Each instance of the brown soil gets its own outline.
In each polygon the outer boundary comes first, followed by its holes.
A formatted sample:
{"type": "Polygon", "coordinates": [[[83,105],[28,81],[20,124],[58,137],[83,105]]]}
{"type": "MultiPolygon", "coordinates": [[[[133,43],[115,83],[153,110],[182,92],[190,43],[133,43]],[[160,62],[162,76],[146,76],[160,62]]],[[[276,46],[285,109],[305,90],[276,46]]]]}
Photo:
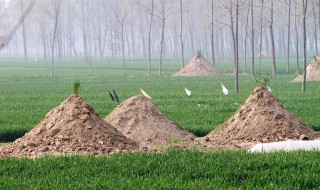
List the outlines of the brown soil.
{"type": "MultiPolygon", "coordinates": [[[[306,81],[320,81],[320,56],[317,56],[314,60],[310,62],[306,69],[306,81]]],[[[302,74],[298,76],[291,82],[303,82],[303,74],[302,74]]]]}
{"type": "Polygon", "coordinates": [[[187,138],[194,138],[193,134],[186,131],[179,127],[172,121],[167,118],[159,111],[151,100],[143,96],[135,96],[128,99],[115,108],[112,113],[107,116],[105,120],[109,122],[114,126],[126,136],[141,143],[146,145],[155,144],[167,144],[171,143],[176,140],[183,140],[187,138]]]}
{"type": "Polygon", "coordinates": [[[6,146],[0,148],[0,157],[36,157],[47,154],[54,155],[87,154],[108,154],[121,151],[133,151],[138,149],[137,143],[129,139],[124,136],[107,122],[101,119],[94,111],[81,97],[75,96],[71,96],[59,106],[50,111],[40,123],[29,132],[20,138],[6,146]]]}
{"type": "Polygon", "coordinates": [[[281,141],[289,139],[300,139],[304,140],[320,138],[320,134],[311,129],[287,110],[278,101],[270,92],[263,88],[256,88],[245,102],[233,116],[216,130],[210,133],[206,136],[200,139],[203,147],[208,149],[221,148],[228,148],[232,149],[239,148],[249,148],[256,143],[265,142],[263,143],[281,141]]]}
{"type": "Polygon", "coordinates": [[[209,63],[210,62],[200,55],[201,56],[197,56],[193,57],[191,61],[178,72],[173,75],[174,76],[217,76],[222,74],[213,66],[209,63]]]}

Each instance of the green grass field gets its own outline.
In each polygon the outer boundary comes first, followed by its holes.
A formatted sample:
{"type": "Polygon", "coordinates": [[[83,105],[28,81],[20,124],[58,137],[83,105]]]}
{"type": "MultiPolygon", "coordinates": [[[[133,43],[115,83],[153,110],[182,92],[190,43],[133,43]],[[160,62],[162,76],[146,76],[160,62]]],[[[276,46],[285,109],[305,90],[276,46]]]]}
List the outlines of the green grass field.
{"type": "Polygon", "coordinates": [[[196,151],[175,151],[173,150],[166,153],[158,154],[118,154],[107,157],[82,156],[62,157],[47,157],[35,160],[27,159],[0,159],[0,188],[3,189],[263,189],[315,189],[319,188],[320,184],[319,176],[320,172],[320,167],[319,152],[302,152],[259,154],[250,154],[241,151],[233,152],[217,152],[203,153],[196,151]]]}
{"type": "MultiPolygon", "coordinates": [[[[80,94],[102,118],[111,112],[117,106],[107,97],[107,90],[116,89],[121,101],[138,94],[140,86],[150,95],[161,112],[187,130],[202,137],[217,127],[230,117],[246,99],[256,86],[252,76],[240,76],[239,82],[240,90],[239,95],[234,95],[234,77],[230,76],[210,77],[170,77],[180,68],[180,63],[172,61],[166,61],[163,67],[163,77],[157,76],[157,62],[152,63],[152,77],[146,77],[146,63],[142,61],[127,61],[126,76],[122,76],[122,66],[121,62],[108,63],[95,61],[92,66],[78,61],[65,61],[55,64],[55,79],[50,79],[50,63],[26,63],[12,60],[0,63],[0,142],[10,142],[21,136],[42,120],[47,112],[57,106],[71,94],[73,81],[81,80],[80,94]],[[229,90],[229,96],[222,95],[220,83],[224,84],[229,90]],[[185,95],[184,86],[193,92],[191,98],[185,95]]],[[[229,188],[313,189],[320,186],[320,173],[319,152],[305,152],[262,154],[248,154],[244,152],[219,152],[203,153],[195,151],[172,151],[162,154],[119,154],[108,157],[78,156],[74,157],[56,158],[48,157],[36,160],[22,159],[0,159],[0,189],[126,189],[130,188],[139,189],[152,189],[157,187],[172,189],[181,189],[192,188],[196,189],[229,188]]],[[[307,84],[307,93],[301,94],[301,83],[290,83],[295,74],[285,74],[284,60],[278,60],[278,67],[279,75],[273,77],[270,84],[274,94],[286,108],[315,130],[320,131],[320,97],[320,82],[312,82],[307,84]]],[[[231,60],[221,60],[218,65],[219,70],[229,72],[233,71],[231,60]]],[[[269,60],[265,60],[262,65],[263,73],[270,73],[271,69],[269,60]]],[[[291,73],[295,70],[292,62],[291,73]]]]}

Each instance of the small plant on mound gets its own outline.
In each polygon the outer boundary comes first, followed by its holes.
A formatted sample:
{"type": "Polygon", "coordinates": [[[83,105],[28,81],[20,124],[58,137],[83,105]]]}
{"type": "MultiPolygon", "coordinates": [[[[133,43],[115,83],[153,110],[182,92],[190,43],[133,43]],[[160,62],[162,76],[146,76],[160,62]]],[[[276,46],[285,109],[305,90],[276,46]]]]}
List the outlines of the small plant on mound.
{"type": "Polygon", "coordinates": [[[78,96],[79,92],[80,85],[80,81],[78,79],[77,81],[73,83],[73,87],[72,91],[73,95],[78,96]]]}
{"type": "Polygon", "coordinates": [[[272,78],[269,74],[263,75],[259,74],[261,73],[257,73],[254,75],[254,79],[258,88],[259,87],[267,88],[267,87],[269,84],[271,78],[272,78]]]}

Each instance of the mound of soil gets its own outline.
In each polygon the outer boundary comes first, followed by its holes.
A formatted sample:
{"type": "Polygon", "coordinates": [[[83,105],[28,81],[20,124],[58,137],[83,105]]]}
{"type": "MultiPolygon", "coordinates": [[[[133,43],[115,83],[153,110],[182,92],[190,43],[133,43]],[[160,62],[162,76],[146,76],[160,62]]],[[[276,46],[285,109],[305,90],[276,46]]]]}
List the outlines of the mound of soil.
{"type": "Polygon", "coordinates": [[[174,76],[217,76],[222,74],[215,68],[215,67],[210,64],[208,60],[206,60],[203,56],[199,55],[193,57],[191,61],[184,67],[178,72],[173,75],[174,76]]]}
{"type": "Polygon", "coordinates": [[[0,148],[0,157],[10,156],[11,157],[37,157],[45,154],[56,155],[83,154],[109,154],[114,152],[135,150],[139,149],[137,143],[129,139],[124,136],[107,122],[101,119],[87,103],[80,96],[71,96],[59,106],[50,111],[40,123],[29,132],[9,145],[0,148]]]}
{"type": "MultiPolygon", "coordinates": [[[[314,60],[310,62],[306,69],[306,81],[320,81],[320,56],[317,56],[314,60]]],[[[303,82],[303,73],[295,78],[292,82],[303,82]]]]}
{"type": "Polygon", "coordinates": [[[193,138],[194,135],[179,127],[172,121],[167,118],[159,111],[151,100],[143,96],[135,96],[128,99],[115,108],[105,119],[120,131],[127,137],[146,145],[151,144],[168,144],[175,140],[183,140],[187,138],[193,138]]]}
{"type": "Polygon", "coordinates": [[[263,88],[256,88],[246,101],[232,117],[217,129],[201,139],[203,147],[208,148],[249,148],[254,144],[264,142],[262,143],[281,141],[289,139],[295,139],[306,140],[319,138],[320,134],[314,131],[293,115],[281,104],[278,101],[270,92],[263,88]]]}

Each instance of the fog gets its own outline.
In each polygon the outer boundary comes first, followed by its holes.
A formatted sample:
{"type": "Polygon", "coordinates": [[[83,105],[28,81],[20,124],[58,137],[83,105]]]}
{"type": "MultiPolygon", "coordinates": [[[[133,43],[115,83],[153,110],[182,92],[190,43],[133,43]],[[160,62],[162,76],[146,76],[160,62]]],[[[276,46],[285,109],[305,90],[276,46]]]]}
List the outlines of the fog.
{"type": "MultiPolygon", "coordinates": [[[[257,60],[271,55],[272,50],[271,43],[270,26],[272,25],[276,57],[297,56],[302,57],[302,1],[286,0],[279,1],[267,0],[262,1],[248,0],[154,0],[153,11],[152,13],[152,0],[36,0],[30,12],[26,15],[26,11],[32,0],[1,0],[0,5],[0,20],[1,28],[0,32],[3,45],[0,56],[4,58],[23,58],[27,60],[49,60],[53,53],[56,60],[71,59],[142,59],[147,60],[150,47],[150,59],[181,59],[183,46],[183,58],[190,58],[199,51],[210,60],[217,61],[222,58],[230,58],[234,56],[232,27],[236,27],[236,2],[239,2],[238,26],[238,34],[239,58],[250,61],[252,56],[257,60]],[[273,10],[273,23],[271,23],[271,14],[273,10]],[[271,2],[274,4],[272,9],[271,2]],[[231,14],[233,18],[231,23],[231,14]]],[[[320,6],[319,1],[309,0],[307,12],[307,55],[312,56],[318,54],[318,39],[320,28],[320,6]]]]}

